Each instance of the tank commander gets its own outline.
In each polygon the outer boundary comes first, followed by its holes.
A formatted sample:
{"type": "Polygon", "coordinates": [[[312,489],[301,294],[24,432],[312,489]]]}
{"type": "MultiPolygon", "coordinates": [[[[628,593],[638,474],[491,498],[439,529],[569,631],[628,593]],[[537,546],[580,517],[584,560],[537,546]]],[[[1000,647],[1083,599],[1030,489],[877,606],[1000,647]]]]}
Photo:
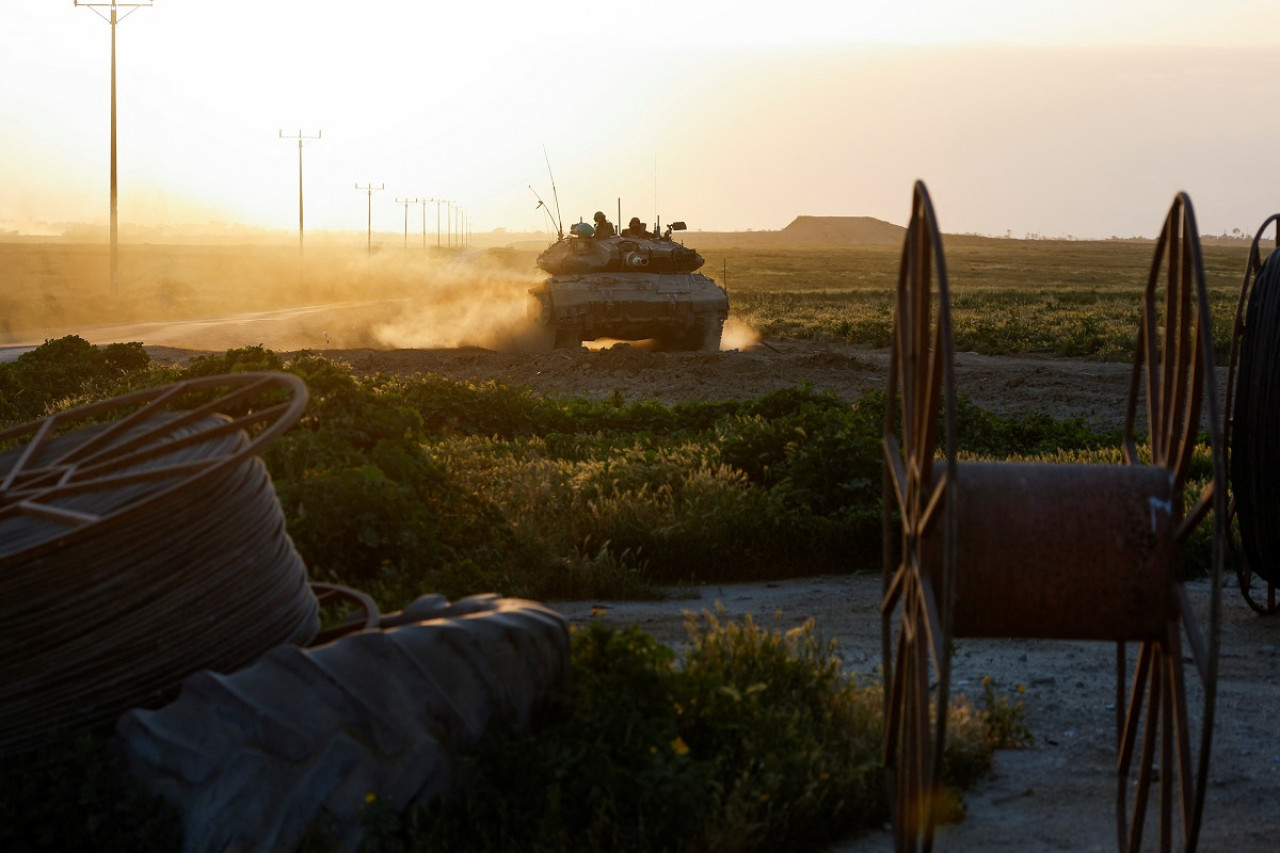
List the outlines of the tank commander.
{"type": "Polygon", "coordinates": [[[635,238],[653,239],[654,235],[645,229],[645,224],[640,221],[637,217],[632,217],[629,222],[628,227],[621,232],[621,236],[635,238]]]}
{"type": "Polygon", "coordinates": [[[602,211],[598,211],[594,214],[595,232],[595,237],[600,238],[606,238],[615,236],[616,231],[614,225],[608,221],[606,216],[602,211]]]}

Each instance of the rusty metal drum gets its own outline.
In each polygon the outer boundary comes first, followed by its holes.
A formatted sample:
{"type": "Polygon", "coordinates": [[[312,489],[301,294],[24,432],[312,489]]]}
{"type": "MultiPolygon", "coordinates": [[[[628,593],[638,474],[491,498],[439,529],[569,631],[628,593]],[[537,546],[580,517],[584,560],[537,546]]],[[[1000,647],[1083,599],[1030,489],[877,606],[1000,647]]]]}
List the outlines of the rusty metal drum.
{"type": "MultiPolygon", "coordinates": [[[[1150,466],[960,462],[954,488],[958,525],[952,632],[954,637],[988,637],[1089,640],[1149,640],[1162,638],[1166,629],[1165,609],[1152,604],[1168,597],[1179,566],[1173,546],[1172,483],[1168,470],[1150,466]]],[[[935,527],[922,552],[932,557],[929,569],[939,587],[940,527],[935,527]]]]}

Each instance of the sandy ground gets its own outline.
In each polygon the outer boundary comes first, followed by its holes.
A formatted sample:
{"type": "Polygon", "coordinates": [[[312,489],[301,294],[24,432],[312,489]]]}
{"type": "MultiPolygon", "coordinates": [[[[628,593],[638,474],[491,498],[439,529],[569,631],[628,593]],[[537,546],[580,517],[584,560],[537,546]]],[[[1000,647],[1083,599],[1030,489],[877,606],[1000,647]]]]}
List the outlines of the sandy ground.
{"type": "MultiPolygon", "coordinates": [[[[1037,742],[1031,749],[998,752],[993,772],[967,794],[967,819],[940,831],[937,849],[947,851],[1107,851],[1115,849],[1115,647],[1112,643],[959,639],[952,663],[953,692],[981,701],[981,679],[989,674],[1004,693],[1026,684],[1026,720],[1037,742]]],[[[1280,727],[1280,619],[1256,617],[1233,589],[1224,590],[1218,705],[1201,851],[1275,851],[1280,845],[1280,748],[1275,733],[1280,727]]],[[[878,574],[822,577],[766,584],[723,585],[670,590],[670,600],[653,602],[550,602],[573,623],[603,620],[620,626],[633,624],[678,648],[686,640],[685,615],[723,606],[730,616],[751,613],[758,623],[790,628],[812,617],[820,635],[834,639],[845,663],[855,673],[872,674],[881,662],[879,602],[882,582],[878,574]]],[[[878,831],[834,847],[842,853],[869,853],[893,849],[890,834],[878,831]]],[[[1192,599],[1207,616],[1208,582],[1191,584],[1192,599]]]]}
{"type": "MultiPolygon", "coordinates": [[[[993,774],[968,794],[968,818],[960,825],[942,830],[937,850],[1098,851],[1115,849],[1115,655],[1114,644],[962,640],[953,659],[953,692],[980,695],[980,679],[988,674],[1007,691],[1026,683],[1027,720],[1037,742],[1034,748],[999,753],[993,774]]],[[[459,378],[500,378],[547,393],[605,398],[620,392],[628,401],[742,399],[804,382],[849,399],[886,384],[888,352],[826,343],[778,342],[718,353],[659,353],[625,345],[597,351],[506,353],[481,349],[413,350],[330,349],[319,339],[296,343],[347,361],[357,372],[424,372],[459,378]]],[[[1201,850],[1239,852],[1280,850],[1280,618],[1259,618],[1231,588],[1224,590],[1218,712],[1201,850]]],[[[732,615],[750,612],[766,622],[777,615],[787,627],[813,616],[819,632],[835,639],[849,668],[871,674],[880,663],[879,576],[839,576],[763,584],[677,590],[660,602],[552,602],[573,622],[602,618],[620,624],[637,624],[672,644],[684,640],[683,613],[723,604],[732,615]]],[[[999,358],[957,354],[957,391],[996,412],[1041,411],[1056,417],[1079,417],[1100,430],[1118,429],[1124,422],[1130,366],[1035,357],[999,358]]],[[[154,358],[181,360],[196,352],[261,342],[274,349],[287,349],[265,321],[246,328],[216,330],[216,342],[190,329],[113,330],[109,338],[81,332],[92,343],[143,339],[154,358]]],[[[838,846],[845,853],[890,850],[889,835],[877,832],[838,846]]],[[[1203,609],[1209,585],[1192,585],[1191,596],[1203,609]]]]}

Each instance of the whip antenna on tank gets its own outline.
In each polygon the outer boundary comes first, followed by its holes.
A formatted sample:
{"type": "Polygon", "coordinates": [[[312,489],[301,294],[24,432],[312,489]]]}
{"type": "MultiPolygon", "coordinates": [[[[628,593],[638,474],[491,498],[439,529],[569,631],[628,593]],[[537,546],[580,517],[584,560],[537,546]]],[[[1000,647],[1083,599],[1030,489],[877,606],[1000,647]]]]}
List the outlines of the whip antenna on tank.
{"type": "Polygon", "coordinates": [[[528,186],[538,200],[538,206],[534,209],[542,209],[548,218],[551,225],[558,233],[558,239],[562,237],[562,233],[559,233],[559,225],[555,220],[545,203],[531,185],[528,186]]]}
{"type": "Polygon", "coordinates": [[[558,195],[548,155],[544,144],[543,150],[551,183],[555,205],[555,221],[558,239],[563,239],[563,232],[561,224],[562,220],[558,200],[558,195]]]}

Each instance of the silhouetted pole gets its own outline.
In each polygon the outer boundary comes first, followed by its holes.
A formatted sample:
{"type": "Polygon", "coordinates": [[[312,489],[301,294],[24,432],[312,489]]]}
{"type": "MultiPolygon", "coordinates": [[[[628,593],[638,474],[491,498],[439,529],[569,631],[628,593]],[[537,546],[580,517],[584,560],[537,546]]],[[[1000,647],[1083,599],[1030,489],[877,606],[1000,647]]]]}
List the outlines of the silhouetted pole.
{"type": "Polygon", "coordinates": [[[317,136],[304,136],[299,129],[297,136],[284,137],[282,129],[279,133],[280,138],[289,139],[297,139],[298,155],[298,192],[299,214],[299,248],[300,256],[303,252],[304,246],[303,242],[304,226],[303,201],[303,162],[302,151],[304,140],[319,140],[322,136],[322,131],[318,131],[317,136]]]}
{"type": "Polygon", "coordinates": [[[422,204],[422,249],[425,254],[426,248],[426,206],[429,200],[424,198],[420,200],[422,204]]]}
{"type": "Polygon", "coordinates": [[[118,224],[117,145],[116,70],[116,24],[138,8],[151,6],[152,2],[138,3],[118,3],[114,0],[108,3],[92,3],[75,0],[74,6],[87,6],[111,25],[110,111],[110,292],[112,299],[118,295],[118,224]],[[97,7],[109,7],[110,13],[108,18],[97,11],[97,7]],[[130,10],[122,16],[117,16],[117,7],[126,7],[130,10]]]}
{"type": "Polygon", "coordinates": [[[440,205],[443,204],[448,205],[453,203],[450,200],[444,199],[433,198],[428,200],[436,204],[437,219],[436,224],[437,248],[441,247],[440,226],[440,205]]]}
{"type": "Polygon", "coordinates": [[[412,199],[401,199],[397,198],[395,203],[401,203],[405,205],[404,218],[404,239],[403,250],[407,251],[408,217],[408,206],[411,204],[418,203],[420,200],[416,198],[412,199]]]}
{"type": "Polygon", "coordinates": [[[371,254],[371,220],[372,198],[373,193],[385,189],[385,183],[376,188],[372,187],[371,183],[364,187],[357,184],[354,186],[358,190],[368,191],[368,214],[367,237],[367,254],[371,254]]]}

